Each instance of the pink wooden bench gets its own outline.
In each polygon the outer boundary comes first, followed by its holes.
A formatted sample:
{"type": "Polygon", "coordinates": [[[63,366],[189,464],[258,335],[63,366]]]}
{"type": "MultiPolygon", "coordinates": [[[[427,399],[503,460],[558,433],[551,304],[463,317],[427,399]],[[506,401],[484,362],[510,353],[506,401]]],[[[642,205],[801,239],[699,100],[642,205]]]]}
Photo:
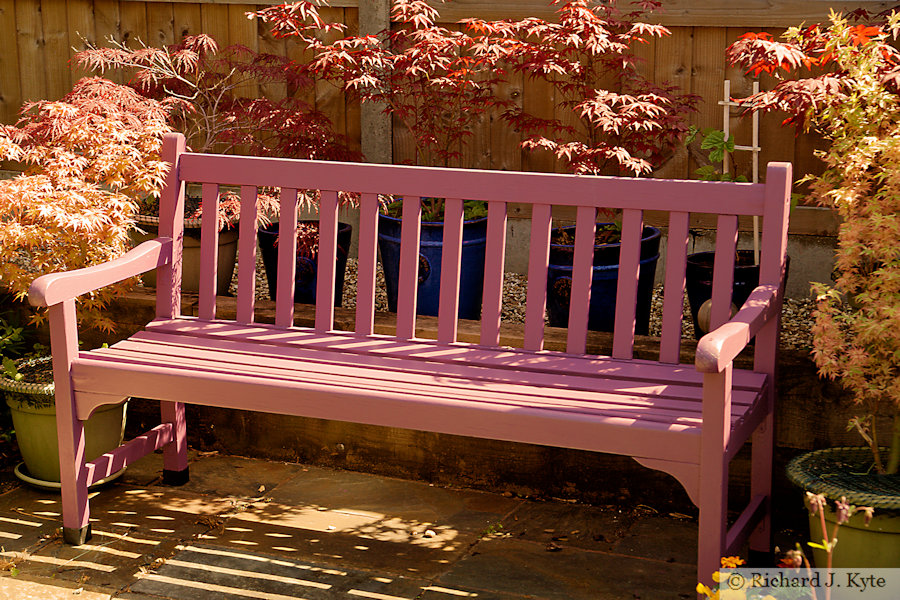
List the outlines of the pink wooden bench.
{"type": "Polygon", "coordinates": [[[49,307],[59,428],[64,536],[69,543],[81,544],[90,536],[88,486],[158,448],[164,448],[164,480],[172,484],[188,480],[185,403],[321,418],[628,455],[679,480],[699,510],[699,578],[707,582],[721,555],[733,553],[749,538],[752,549],[769,551],[773,438],[774,380],[785,257],[791,171],[789,164],[770,164],[765,185],[439,169],[184,153],[184,138],[173,133],[165,139],[164,158],[172,164],[161,199],[160,235],[109,264],[38,278],[30,290],[31,303],[49,307]],[[315,327],[293,326],[294,235],[281,236],[275,324],[254,323],[255,218],[257,186],[281,186],[282,229],[295,220],[297,190],[321,189],[319,263],[315,327]],[[199,317],[181,317],[180,294],[182,219],[185,182],[200,183],[205,206],[218,202],[219,185],[240,186],[242,199],[236,320],[217,319],[215,280],[216,229],[211,218],[203,221],[199,317]],[[157,314],[145,330],[104,350],[78,351],[74,298],[89,291],[158,267],[157,314]],[[585,354],[594,224],[598,207],[623,210],[621,261],[612,357],[585,354]],[[700,341],[694,365],[679,363],[689,217],[689,213],[718,213],[711,332],[700,341]],[[670,212],[659,361],[633,359],[636,286],[643,211],[670,212]],[[548,202],[578,208],[570,322],[566,352],[543,351],[545,298],[552,209],[548,202]],[[463,198],[489,201],[487,251],[480,344],[457,343],[457,311],[463,198]],[[524,349],[498,346],[508,202],[533,206],[524,349]],[[415,336],[420,197],[448,197],[437,341],[415,336]],[[378,193],[405,197],[396,335],[373,334],[378,193]],[[162,424],[92,462],[83,461],[83,422],[97,407],[133,395],[161,400],[162,424]],[[334,259],[339,190],[360,193],[358,298],[354,333],[333,329],[334,259]],[[739,215],[761,215],[764,225],[759,286],[734,318],[728,319],[739,215]],[[730,528],[726,516],[729,460],[753,436],[751,500],[730,528]],[[733,369],[733,360],[755,335],[754,370],[733,369]]]}

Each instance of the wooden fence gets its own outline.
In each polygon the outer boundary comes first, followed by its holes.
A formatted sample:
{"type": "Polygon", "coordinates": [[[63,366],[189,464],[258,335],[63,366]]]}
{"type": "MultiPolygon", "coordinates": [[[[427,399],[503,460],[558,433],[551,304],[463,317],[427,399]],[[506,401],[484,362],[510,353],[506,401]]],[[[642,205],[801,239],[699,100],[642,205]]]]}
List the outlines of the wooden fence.
{"type": "MultiPolygon", "coordinates": [[[[23,101],[60,98],[84,72],[70,63],[71,55],[87,41],[100,44],[110,37],[132,44],[138,39],[155,46],[172,43],[188,34],[210,33],[221,45],[241,44],[255,50],[303,58],[303,50],[294,42],[274,39],[265,25],[246,18],[246,13],[274,1],[249,4],[226,0],[165,2],[153,0],[0,0],[0,122],[12,123],[23,101]]],[[[656,18],[671,29],[672,34],[640,48],[646,73],[658,82],[668,81],[703,98],[693,121],[697,126],[722,128],[722,81],[729,78],[736,98],[749,93],[752,80],[725,63],[724,49],[746,31],[762,29],[779,36],[785,26],[826,18],[828,9],[848,10],[862,6],[875,11],[891,5],[887,2],[808,2],[801,0],[669,0],[656,18]]],[[[515,170],[551,170],[557,168],[550,157],[524,153],[519,147],[520,137],[494,115],[486,115],[475,132],[462,166],[515,170]]],[[[798,173],[815,172],[818,167],[813,152],[817,139],[781,127],[778,115],[762,118],[760,127],[761,165],[770,160],[790,160],[798,173]]],[[[548,0],[453,0],[439,6],[443,20],[450,24],[468,16],[487,18],[519,18],[529,15],[553,18],[548,0]]],[[[329,84],[321,83],[304,98],[330,117],[338,130],[358,145],[374,128],[362,127],[359,103],[349,102],[329,84]]],[[[387,23],[388,0],[334,0],[322,12],[325,19],[347,23],[350,35],[360,31],[360,8],[367,13],[362,29],[371,28],[371,13],[381,13],[387,23]]],[[[535,111],[553,111],[553,94],[538,82],[517,80],[505,85],[499,92],[535,111]]],[[[413,147],[408,132],[394,126],[393,136],[379,141],[396,162],[411,158],[413,147]]],[[[686,151],[680,151],[660,172],[667,177],[689,177],[694,166],[686,151]]],[[[733,114],[731,126],[739,144],[749,144],[749,121],[733,114]]],[[[286,93],[283,86],[247,87],[245,94],[277,97],[286,93]]],[[[748,154],[737,156],[737,170],[747,170],[748,154]]],[[[772,85],[772,80],[762,80],[763,90],[772,85]]]]}

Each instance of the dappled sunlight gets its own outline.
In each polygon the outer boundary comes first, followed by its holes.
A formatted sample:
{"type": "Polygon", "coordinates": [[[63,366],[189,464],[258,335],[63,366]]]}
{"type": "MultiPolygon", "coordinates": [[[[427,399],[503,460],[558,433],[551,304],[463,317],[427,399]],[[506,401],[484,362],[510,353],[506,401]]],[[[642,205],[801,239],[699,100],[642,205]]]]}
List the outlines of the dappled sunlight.
{"type": "Polygon", "coordinates": [[[131,586],[132,591],[174,598],[190,598],[200,589],[224,595],[277,600],[290,598],[311,600],[344,597],[369,598],[373,600],[413,600],[428,591],[440,593],[436,597],[459,598],[474,598],[479,594],[446,587],[432,586],[428,582],[329,567],[311,562],[267,556],[248,550],[226,549],[198,544],[186,544],[177,547],[178,553],[154,571],[134,574],[137,581],[131,586]]]}

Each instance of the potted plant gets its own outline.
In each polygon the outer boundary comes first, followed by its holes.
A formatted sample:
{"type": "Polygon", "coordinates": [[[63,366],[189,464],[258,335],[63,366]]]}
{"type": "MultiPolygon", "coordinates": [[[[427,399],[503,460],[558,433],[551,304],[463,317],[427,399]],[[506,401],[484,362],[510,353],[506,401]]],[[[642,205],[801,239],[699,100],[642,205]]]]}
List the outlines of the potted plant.
{"type": "MultiPolygon", "coordinates": [[[[0,375],[0,387],[11,414],[17,442],[23,461],[13,469],[15,474],[22,481],[43,489],[59,490],[60,470],[55,401],[51,357],[47,354],[15,361],[4,355],[0,375]]],[[[102,406],[85,422],[85,459],[90,461],[121,445],[124,435],[127,400],[121,403],[102,406]]],[[[99,481],[94,485],[101,485],[115,479],[123,473],[123,469],[99,481]]]]}
{"type": "MultiPolygon", "coordinates": [[[[436,25],[438,11],[422,0],[394,0],[392,8],[393,28],[375,36],[349,36],[330,43],[319,40],[321,32],[344,31],[343,24],[323,22],[313,2],[301,2],[264,9],[254,14],[272,25],[274,35],[296,37],[314,52],[315,57],[308,67],[310,73],[334,83],[363,102],[374,102],[408,129],[416,145],[412,164],[435,166],[456,166],[478,120],[495,103],[490,86],[496,78],[488,69],[487,61],[475,58],[469,50],[471,37],[436,25]]],[[[486,208],[482,202],[465,202],[459,317],[476,319],[480,316],[486,231],[486,208]]],[[[437,315],[442,251],[444,198],[423,198],[417,298],[418,314],[437,315]]],[[[393,202],[387,202],[380,215],[379,242],[390,310],[396,311],[399,272],[400,210],[403,198],[393,198],[393,202]]]]}
{"type": "MultiPolygon", "coordinates": [[[[711,251],[689,253],[686,260],[686,289],[693,323],[695,338],[699,340],[702,336],[710,331],[710,315],[715,252],[711,251]]],[[[726,154],[734,151],[736,145],[732,136],[726,136],[724,131],[708,128],[701,131],[692,126],[685,141],[691,155],[702,165],[694,171],[698,179],[706,181],[728,181],[747,182],[747,176],[724,172],[716,169],[716,164],[724,161],[726,154]]],[[[752,291],[759,285],[759,262],[753,249],[737,249],[733,274],[733,284],[731,314],[735,314],[740,306],[744,304],[752,291]]]]}
{"type": "MultiPolygon", "coordinates": [[[[823,175],[809,178],[812,197],[836,209],[841,218],[836,255],[835,279],[832,285],[814,284],[817,301],[812,352],[822,376],[839,379],[861,411],[847,426],[863,437],[868,447],[820,450],[797,459],[788,469],[794,482],[837,501],[841,497],[876,508],[876,517],[868,528],[854,531],[861,535],[875,532],[871,545],[890,539],[891,546],[875,551],[891,563],[865,566],[900,566],[900,518],[900,385],[900,254],[897,250],[900,218],[900,53],[891,45],[900,31],[900,14],[892,11],[874,22],[852,25],[846,17],[832,13],[829,23],[788,29],[785,42],[777,42],[765,34],[746,34],[728,49],[730,61],[745,65],[755,72],[786,73],[823,68],[820,74],[779,82],[773,90],[752,96],[745,101],[751,110],[783,109],[790,113],[787,122],[803,128],[813,127],[831,142],[819,155],[826,165],[823,175]]],[[[835,566],[852,566],[855,554],[845,542],[846,531],[835,551],[835,566]]]]}
{"type": "MultiPolygon", "coordinates": [[[[160,48],[151,47],[139,41],[136,49],[110,38],[108,48],[91,45],[74,57],[82,67],[96,71],[134,71],[133,87],[143,95],[171,105],[170,122],[173,128],[184,133],[196,152],[245,153],[262,156],[338,160],[355,160],[360,154],[350,149],[348,140],[336,132],[326,116],[295,96],[288,96],[280,100],[244,97],[242,91],[254,85],[272,83],[299,91],[314,84],[302,67],[285,57],[257,53],[245,47],[233,45],[221,50],[213,37],[201,34],[182,38],[181,42],[160,48]]],[[[220,199],[218,220],[219,224],[217,286],[223,292],[229,288],[235,266],[238,233],[235,225],[239,217],[240,198],[233,191],[225,191],[220,199]]],[[[200,227],[202,212],[199,196],[189,190],[187,195],[183,263],[183,291],[197,291],[199,287],[200,227]]],[[[257,197],[258,226],[265,241],[278,233],[277,219],[279,190],[262,190],[257,197]]],[[[147,198],[136,220],[145,231],[134,232],[134,244],[157,236],[158,224],[156,198],[147,198]]],[[[309,248],[317,243],[312,238],[300,240],[299,248],[309,248]]],[[[144,275],[145,284],[155,286],[155,271],[144,275]]],[[[270,281],[275,280],[274,265],[264,262],[270,281]]],[[[301,236],[317,236],[317,229],[300,228],[301,236]]],[[[298,264],[308,258],[298,254],[298,264]]]]}
{"type": "MultiPolygon", "coordinates": [[[[496,68],[546,82],[554,92],[556,109],[552,116],[533,114],[517,104],[507,104],[502,116],[526,137],[521,146],[527,150],[550,152],[571,171],[578,174],[646,175],[666,160],[687,133],[687,114],[694,110],[695,96],[681,93],[674,86],[656,85],[639,73],[633,45],[670,33],[664,27],[636,21],[644,12],[620,9],[615,0],[601,3],[575,0],[559,3],[556,23],[531,17],[517,22],[468,19],[463,22],[473,41],[475,55],[496,68]]],[[[613,224],[600,223],[595,247],[589,328],[612,330],[619,255],[618,228],[613,224]]],[[[565,326],[568,322],[568,297],[573,259],[572,228],[559,228],[553,235],[548,286],[548,310],[551,325],[565,326]]],[[[636,331],[647,333],[660,233],[655,227],[643,228],[636,331]]],[[[655,9],[660,3],[641,2],[644,11],[655,9]]]]}

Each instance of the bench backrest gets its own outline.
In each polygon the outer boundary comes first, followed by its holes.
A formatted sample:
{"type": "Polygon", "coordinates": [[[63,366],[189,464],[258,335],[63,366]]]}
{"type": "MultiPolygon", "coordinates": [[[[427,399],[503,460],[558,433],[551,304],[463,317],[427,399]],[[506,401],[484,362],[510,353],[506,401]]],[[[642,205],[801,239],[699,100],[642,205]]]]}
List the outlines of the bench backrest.
{"type": "MultiPolygon", "coordinates": [[[[456,341],[463,211],[463,200],[479,200],[488,202],[487,241],[481,328],[481,344],[499,345],[501,305],[508,205],[519,204],[531,207],[531,232],[523,347],[540,351],[543,346],[552,205],[575,208],[576,230],[567,353],[585,353],[595,223],[598,209],[622,210],[620,259],[612,356],[629,359],[633,353],[640,246],[645,210],[669,213],[660,360],[676,364],[679,358],[690,218],[691,212],[718,215],[712,303],[711,327],[728,320],[740,216],[763,217],[759,284],[780,284],[784,275],[791,176],[790,164],[770,163],[764,184],[688,181],[432,168],[186,153],[183,135],[167,135],[162,158],[172,164],[160,202],[160,236],[182,239],[185,182],[202,184],[204,215],[215,214],[221,186],[239,186],[241,199],[236,321],[247,324],[254,321],[257,187],[280,187],[280,239],[289,243],[279,243],[275,322],[278,327],[292,327],[296,237],[297,190],[321,190],[315,330],[325,331],[333,328],[338,192],[359,193],[360,207],[356,332],[373,334],[379,194],[394,194],[404,198],[396,337],[410,340],[415,336],[421,197],[447,198],[437,339],[448,344],[456,341]]],[[[199,318],[215,319],[217,230],[215,218],[202,220],[199,318]]],[[[159,271],[157,316],[170,318],[180,314],[180,244],[174,244],[174,260],[159,271]]]]}

